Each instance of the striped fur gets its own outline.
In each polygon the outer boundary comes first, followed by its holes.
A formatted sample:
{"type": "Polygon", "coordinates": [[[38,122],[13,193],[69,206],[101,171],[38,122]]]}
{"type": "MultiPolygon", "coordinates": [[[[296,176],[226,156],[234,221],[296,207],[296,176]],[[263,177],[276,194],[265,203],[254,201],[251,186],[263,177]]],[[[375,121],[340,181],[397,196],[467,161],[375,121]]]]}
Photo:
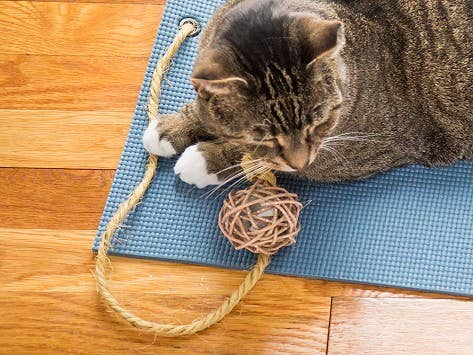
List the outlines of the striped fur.
{"type": "MultiPolygon", "coordinates": [[[[252,150],[274,168],[291,171],[305,178],[323,181],[337,181],[361,178],[402,165],[416,163],[434,166],[450,164],[462,158],[473,159],[473,11],[473,0],[235,0],[229,2],[217,12],[203,35],[193,78],[199,98],[175,117],[206,133],[206,139],[218,139],[217,152],[208,144],[204,155],[207,159],[209,172],[216,172],[234,163],[241,152],[252,150]],[[221,154],[222,149],[228,150],[228,154],[221,154]],[[222,159],[222,155],[232,159],[222,159]]],[[[192,134],[185,140],[187,145],[201,138],[197,134],[192,134]]],[[[172,127],[167,136],[173,137],[172,127]]]]}

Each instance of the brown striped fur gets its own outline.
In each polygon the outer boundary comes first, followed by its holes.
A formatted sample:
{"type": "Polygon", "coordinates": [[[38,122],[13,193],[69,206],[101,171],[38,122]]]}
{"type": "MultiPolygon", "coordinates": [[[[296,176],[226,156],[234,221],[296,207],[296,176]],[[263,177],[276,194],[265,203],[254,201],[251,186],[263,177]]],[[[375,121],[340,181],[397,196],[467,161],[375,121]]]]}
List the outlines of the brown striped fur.
{"type": "Polygon", "coordinates": [[[207,161],[209,173],[214,173],[234,164],[244,152],[251,152],[265,159],[267,165],[280,170],[291,171],[305,178],[321,181],[337,181],[362,178],[402,165],[416,163],[434,167],[450,164],[462,158],[473,159],[473,4],[470,0],[280,0],[238,0],[229,2],[218,11],[202,35],[200,50],[192,80],[200,96],[177,114],[168,116],[161,124],[163,134],[179,152],[197,141],[207,141],[199,147],[207,161]],[[272,43],[265,50],[264,43],[272,43]]]}

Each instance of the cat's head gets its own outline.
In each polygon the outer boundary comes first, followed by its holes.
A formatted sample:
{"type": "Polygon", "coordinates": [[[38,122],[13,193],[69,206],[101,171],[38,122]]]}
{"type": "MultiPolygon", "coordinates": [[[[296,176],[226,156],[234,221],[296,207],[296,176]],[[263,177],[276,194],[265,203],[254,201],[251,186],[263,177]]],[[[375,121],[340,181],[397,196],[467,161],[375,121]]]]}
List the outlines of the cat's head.
{"type": "Polygon", "coordinates": [[[314,160],[322,141],[336,125],[342,101],[339,73],[336,67],[338,53],[343,44],[343,25],[338,21],[321,19],[311,14],[293,13],[281,8],[274,2],[263,1],[259,2],[254,1],[247,5],[241,5],[230,12],[209,48],[200,52],[191,80],[198,94],[198,101],[203,117],[208,117],[207,126],[215,136],[237,143],[257,158],[262,158],[265,165],[277,170],[288,171],[302,170],[314,160]]]}

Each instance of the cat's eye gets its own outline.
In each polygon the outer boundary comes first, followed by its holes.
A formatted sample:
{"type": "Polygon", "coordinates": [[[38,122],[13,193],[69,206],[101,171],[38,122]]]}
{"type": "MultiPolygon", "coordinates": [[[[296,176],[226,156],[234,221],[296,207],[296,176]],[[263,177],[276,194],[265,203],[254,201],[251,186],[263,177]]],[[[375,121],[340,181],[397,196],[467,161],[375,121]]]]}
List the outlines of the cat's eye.
{"type": "Polygon", "coordinates": [[[305,139],[306,143],[310,143],[309,144],[313,143],[314,138],[316,130],[316,127],[310,127],[305,130],[305,139]]]}
{"type": "Polygon", "coordinates": [[[322,104],[316,104],[312,109],[310,113],[310,116],[314,117],[312,118],[322,117],[323,115],[323,109],[322,104]]]}
{"type": "Polygon", "coordinates": [[[259,140],[255,140],[253,143],[254,145],[261,146],[265,146],[271,148],[275,147],[279,144],[278,143],[277,139],[273,137],[268,137],[270,138],[264,138],[259,140]]]}
{"type": "Polygon", "coordinates": [[[267,138],[262,141],[265,145],[270,146],[274,146],[278,145],[278,142],[276,138],[267,138]]]}
{"type": "Polygon", "coordinates": [[[277,139],[275,138],[266,138],[261,141],[266,142],[277,143],[277,139]]]}

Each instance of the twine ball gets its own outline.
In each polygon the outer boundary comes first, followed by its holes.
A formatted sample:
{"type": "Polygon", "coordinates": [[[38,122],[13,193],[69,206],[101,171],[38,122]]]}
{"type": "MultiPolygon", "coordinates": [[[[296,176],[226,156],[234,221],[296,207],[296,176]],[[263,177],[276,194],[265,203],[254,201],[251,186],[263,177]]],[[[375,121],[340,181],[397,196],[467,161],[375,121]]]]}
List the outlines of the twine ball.
{"type": "Polygon", "coordinates": [[[303,205],[298,200],[297,195],[289,192],[285,189],[268,183],[263,180],[259,180],[251,186],[242,190],[231,192],[225,201],[219,214],[219,226],[223,234],[237,250],[246,249],[254,253],[260,253],[268,255],[272,255],[282,248],[294,244],[300,230],[299,217],[303,205]]]}

